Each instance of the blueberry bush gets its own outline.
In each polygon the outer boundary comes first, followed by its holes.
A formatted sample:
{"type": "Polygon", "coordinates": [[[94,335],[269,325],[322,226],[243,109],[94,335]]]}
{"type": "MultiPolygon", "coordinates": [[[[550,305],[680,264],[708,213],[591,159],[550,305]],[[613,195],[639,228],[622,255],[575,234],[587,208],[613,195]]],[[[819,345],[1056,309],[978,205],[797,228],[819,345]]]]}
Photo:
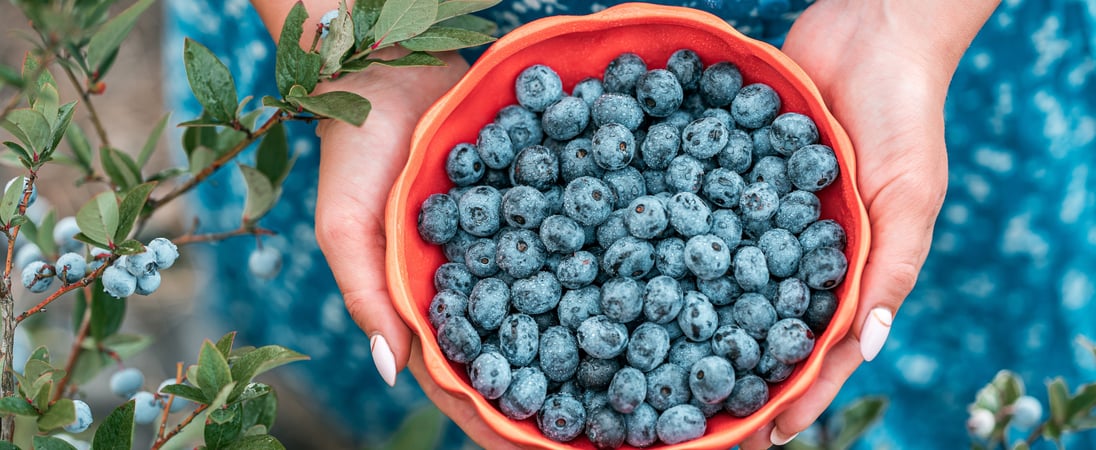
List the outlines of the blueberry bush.
{"type": "MultiPolygon", "coordinates": [[[[2,381],[0,385],[0,449],[134,448],[135,426],[153,425],[152,449],[185,446],[208,448],[285,448],[270,434],[278,399],[270,386],[254,379],[265,371],[308,357],[282,346],[235,346],[235,332],[203,343],[193,364],[177,363],[175,376],[158,383],[124,362],[149,344],[149,337],[122,332],[129,296],[154,294],[186,246],[242,237],[259,240],[276,232],[259,226],[262,218],[275,204],[294,161],[287,144],[284,122],[337,120],[361,126],[370,112],[369,100],[343,90],[312,95],[317,85],[376,64],[398,67],[444,65],[433,53],[491,43],[495,24],[469,14],[495,5],[498,1],[360,0],[327,13],[316,30],[305,30],[306,9],[298,2],[287,16],[276,53],[277,96],[255,97],[238,92],[229,69],[205,46],[188,38],[182,54],[189,84],[204,113],[180,123],[185,164],[150,173],[149,164],[171,115],[156,122],[142,148],[124,149],[113,146],[95,104],[109,99],[104,80],[129,33],[155,0],[138,0],[122,7],[113,0],[12,0],[29,25],[22,34],[34,44],[20,65],[0,61],[0,123],[5,131],[0,161],[21,173],[9,182],[0,197],[0,229],[5,244],[0,291],[2,381]],[[146,226],[165,206],[193,191],[213,174],[234,165],[249,188],[238,229],[173,237],[146,236],[146,226]],[[39,175],[62,164],[80,172],[73,189],[101,188],[73,216],[59,217],[58,213],[27,214],[38,195],[39,175]],[[59,353],[43,346],[31,349],[20,324],[58,302],[72,302],[74,341],[59,353]],[[109,373],[109,389],[122,403],[105,417],[95,418],[80,389],[93,379],[109,373]],[[376,58],[375,51],[398,45],[409,52],[394,59],[376,58]],[[62,100],[58,80],[70,83],[78,98],[62,100]],[[72,119],[85,114],[93,129],[86,133],[72,119]],[[35,305],[24,311],[14,309],[25,295],[35,305]]],[[[430,410],[412,416],[388,448],[417,448],[440,433],[439,413],[430,410]]],[[[257,277],[270,278],[278,272],[281,255],[260,248],[246,262],[257,277]]]]}

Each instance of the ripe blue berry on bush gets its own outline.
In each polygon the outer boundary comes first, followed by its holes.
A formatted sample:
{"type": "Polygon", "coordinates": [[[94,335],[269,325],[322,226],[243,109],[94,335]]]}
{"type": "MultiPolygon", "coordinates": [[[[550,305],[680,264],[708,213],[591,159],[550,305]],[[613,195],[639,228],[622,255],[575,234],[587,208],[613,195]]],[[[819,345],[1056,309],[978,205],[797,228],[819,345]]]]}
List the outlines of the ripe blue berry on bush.
{"type": "Polygon", "coordinates": [[[682,443],[702,436],[712,415],[750,416],[768,402],[770,384],[785,380],[813,352],[816,336],[825,331],[839,301],[831,291],[843,281],[847,267],[844,229],[834,220],[822,219],[817,191],[831,185],[840,174],[835,153],[819,139],[819,129],[808,115],[784,110],[778,92],[764,83],[747,83],[735,63],[724,61],[704,66],[694,51],[682,48],[665,61],[648,61],[628,52],[609,62],[601,78],[585,78],[567,93],[553,68],[539,64],[522,71],[514,85],[517,103],[504,108],[478,132],[476,142],[457,143],[446,157],[445,174],[457,189],[431,195],[421,206],[418,227],[421,239],[444,247],[447,262],[437,269],[429,317],[444,355],[451,361],[467,365],[472,386],[509,418],[534,420],[545,437],[562,443],[584,436],[598,448],[682,443]]]}

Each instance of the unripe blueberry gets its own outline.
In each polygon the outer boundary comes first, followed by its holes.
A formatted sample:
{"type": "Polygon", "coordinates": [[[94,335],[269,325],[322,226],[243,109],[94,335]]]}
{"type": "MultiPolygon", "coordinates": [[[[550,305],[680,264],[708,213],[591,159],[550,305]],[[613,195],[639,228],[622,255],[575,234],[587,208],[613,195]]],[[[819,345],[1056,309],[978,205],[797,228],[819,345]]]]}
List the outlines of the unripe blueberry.
{"type": "Polygon", "coordinates": [[[45,259],[38,246],[31,243],[28,243],[18,248],[14,258],[13,263],[16,268],[24,268],[31,263],[45,259]]]}
{"type": "Polygon", "coordinates": [[[114,373],[111,377],[109,384],[111,392],[120,397],[127,398],[134,396],[140,390],[144,383],[144,375],[139,369],[133,368],[126,368],[114,373]]]}
{"type": "MultiPolygon", "coordinates": [[[[171,413],[179,412],[187,408],[193,404],[193,402],[187,399],[177,396],[172,399],[169,411],[171,413]]],[[[157,387],[157,392],[161,397],[161,402],[166,404],[168,396],[172,394],[163,393],[165,387],[178,384],[174,378],[167,378],[157,387]]]]}
{"type": "Polygon", "coordinates": [[[266,245],[257,248],[251,252],[248,261],[248,266],[249,270],[252,274],[261,278],[269,279],[275,277],[281,269],[282,261],[282,256],[280,251],[272,246],[266,245]]]}
{"type": "Polygon", "coordinates": [[[149,242],[146,247],[150,251],[155,255],[155,261],[158,269],[162,270],[170,268],[175,262],[179,255],[177,246],[169,240],[162,237],[158,237],[149,242]]]}
{"type": "Polygon", "coordinates": [[[134,294],[137,287],[137,278],[124,269],[115,264],[107,268],[103,273],[102,280],[105,292],[116,298],[124,298],[134,294]]]}
{"type": "Polygon", "coordinates": [[[1012,407],[1013,409],[1012,423],[1018,427],[1026,429],[1036,426],[1042,417],[1043,409],[1041,403],[1036,398],[1026,395],[1018,398],[1012,407]]]}
{"type": "Polygon", "coordinates": [[[34,293],[40,293],[46,291],[49,287],[55,274],[53,267],[41,261],[36,261],[27,265],[22,272],[22,280],[24,287],[34,293]]]}
{"type": "Polygon", "coordinates": [[[147,391],[139,391],[131,399],[135,401],[134,419],[135,423],[145,425],[150,424],[155,421],[158,416],[162,412],[163,404],[162,400],[152,393],[147,391]]]}
{"type": "Polygon", "coordinates": [[[65,253],[59,257],[55,265],[55,269],[57,276],[64,283],[74,283],[83,278],[86,273],[86,262],[83,256],[76,253],[65,253]]]}
{"type": "Polygon", "coordinates": [[[75,420],[71,423],[64,426],[64,430],[71,433],[80,433],[84,431],[92,424],[93,420],[91,409],[86,402],[79,400],[74,400],[75,420]]]}
{"type": "Polygon", "coordinates": [[[84,244],[73,237],[80,232],[80,230],[75,217],[69,216],[61,219],[55,224],[53,232],[53,238],[58,247],[59,251],[64,253],[71,252],[78,252],[83,248],[84,244]]]}

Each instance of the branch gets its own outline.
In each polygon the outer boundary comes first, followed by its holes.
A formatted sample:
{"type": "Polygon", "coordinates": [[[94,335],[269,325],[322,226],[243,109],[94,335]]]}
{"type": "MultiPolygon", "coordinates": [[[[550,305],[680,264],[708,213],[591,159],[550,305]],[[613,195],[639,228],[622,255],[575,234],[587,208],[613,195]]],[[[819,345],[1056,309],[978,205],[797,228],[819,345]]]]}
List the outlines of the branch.
{"type": "MultiPolygon", "coordinates": [[[[175,394],[169,394],[166,402],[164,406],[157,436],[158,440],[163,439],[164,440],[167,420],[170,413],[171,406],[175,398],[175,394]]],[[[177,385],[183,382],[183,375],[182,362],[177,362],[176,369],[176,377],[175,379],[177,385]]],[[[155,395],[161,395],[158,391],[155,395]]]]}
{"type": "Polygon", "coordinates": [[[111,147],[107,133],[93,104],[90,97],[88,90],[82,86],[74,73],[68,66],[61,64],[61,66],[68,77],[75,90],[79,93],[87,108],[91,120],[101,141],[102,147],[111,147]]]}
{"type": "Polygon", "coordinates": [[[276,234],[274,231],[267,229],[251,226],[251,227],[242,226],[235,230],[217,233],[197,234],[193,234],[189,233],[185,235],[172,239],[172,242],[179,246],[205,242],[216,242],[239,236],[252,236],[272,235],[276,234]]]}
{"type": "Polygon", "coordinates": [[[74,338],[73,344],[65,366],[65,376],[59,380],[52,402],[56,402],[62,395],[69,381],[76,362],[83,349],[82,345],[89,331],[92,307],[93,295],[90,287],[85,287],[85,295],[87,302],[78,332],[74,338]]]}
{"type": "Polygon", "coordinates": [[[88,286],[95,281],[116,258],[111,258],[93,272],[77,282],[68,284],[63,286],[38,304],[21,314],[16,320],[17,324],[31,316],[44,310],[44,308],[58,298],[69,292],[79,288],[88,286]]]}
{"type": "Polygon", "coordinates": [[[166,434],[162,437],[156,440],[150,450],[158,450],[163,447],[166,443],[209,407],[207,404],[201,404],[189,415],[185,418],[171,431],[166,434]]]}

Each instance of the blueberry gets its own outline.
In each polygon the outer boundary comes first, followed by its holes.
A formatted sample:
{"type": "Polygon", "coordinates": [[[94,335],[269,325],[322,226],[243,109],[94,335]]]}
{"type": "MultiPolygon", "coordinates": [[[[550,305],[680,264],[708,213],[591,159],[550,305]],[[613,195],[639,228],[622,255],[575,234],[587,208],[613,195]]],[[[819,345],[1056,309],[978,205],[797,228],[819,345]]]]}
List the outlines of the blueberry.
{"type": "Polygon", "coordinates": [[[677,77],[670,71],[663,69],[653,69],[640,76],[635,85],[635,94],[640,106],[650,117],[666,117],[678,109],[684,98],[683,89],[677,77]]]}
{"type": "Polygon", "coordinates": [[[736,172],[727,168],[719,167],[709,172],[705,175],[702,187],[703,195],[708,201],[717,206],[723,208],[731,208],[739,205],[742,192],[745,188],[746,184],[742,177],[736,172]]]}
{"type": "Polygon", "coordinates": [[[1029,429],[1037,425],[1042,418],[1043,412],[1042,404],[1035,398],[1028,395],[1024,395],[1019,398],[1013,403],[1012,408],[1013,414],[1011,423],[1017,427],[1023,429],[1029,429]]]}
{"type": "Polygon", "coordinates": [[[690,123],[682,132],[682,151],[699,159],[711,158],[716,155],[728,144],[729,136],[729,129],[717,117],[703,117],[690,123]]]}
{"type": "Polygon", "coordinates": [[[464,316],[452,316],[437,329],[439,346],[447,358],[453,362],[465,364],[472,361],[479,353],[481,349],[481,338],[473,326],[464,316]]]}
{"type": "Polygon", "coordinates": [[[684,306],[677,317],[677,321],[686,338],[695,342],[706,341],[712,337],[718,325],[718,317],[713,306],[704,295],[696,291],[690,291],[686,293],[684,306]]]}
{"type": "Polygon", "coordinates": [[[59,252],[64,253],[72,252],[77,253],[81,253],[85,245],[84,243],[75,239],[75,235],[81,232],[74,216],[67,216],[57,221],[54,227],[52,235],[54,242],[57,246],[59,252]]]}
{"type": "Polygon", "coordinates": [[[125,398],[131,397],[139,391],[144,383],[144,375],[139,369],[133,368],[125,368],[112,374],[109,381],[109,388],[112,393],[120,397],[125,398]]]}
{"type": "Polygon", "coordinates": [[[532,315],[548,312],[556,307],[562,295],[562,286],[553,273],[548,271],[540,271],[532,276],[515,280],[511,287],[511,305],[520,312],[532,315]]]}
{"type": "Polygon", "coordinates": [[[660,198],[650,195],[644,195],[632,200],[623,216],[625,226],[631,235],[640,239],[652,239],[660,235],[669,226],[669,219],[664,202],[660,198]]]}
{"type": "Polygon", "coordinates": [[[626,167],[632,160],[636,152],[636,144],[633,133],[622,124],[611,122],[598,127],[594,133],[591,141],[594,162],[600,167],[606,170],[617,170],[626,167]]]}
{"type": "Polygon", "coordinates": [[[478,277],[487,277],[495,275],[498,271],[498,267],[496,259],[497,253],[497,245],[495,241],[486,238],[482,238],[477,240],[467,248],[464,259],[465,266],[472,275],[478,277]]]}
{"type": "Polygon", "coordinates": [[[146,425],[154,422],[161,414],[164,405],[162,399],[150,392],[146,391],[139,391],[131,398],[135,403],[133,419],[136,424],[146,425]]]}
{"type": "Polygon", "coordinates": [[[688,269],[684,261],[684,253],[685,243],[681,238],[671,237],[659,241],[655,250],[656,257],[655,266],[659,273],[676,279],[684,276],[688,273],[688,269]]]}
{"type": "Polygon", "coordinates": [[[452,182],[458,186],[466,186],[474,184],[482,178],[486,168],[484,162],[480,157],[475,146],[469,143],[459,143],[450,150],[447,157],[445,168],[447,176],[452,182]]]}
{"type": "Polygon", "coordinates": [[[803,114],[791,112],[778,115],[773,121],[770,130],[770,141],[776,151],[783,155],[788,156],[801,147],[817,143],[819,138],[818,130],[813,120],[803,114]]]}
{"type": "Polygon", "coordinates": [[[699,81],[699,90],[702,98],[707,105],[721,107],[732,103],[736,95],[742,87],[743,79],[740,71],[735,65],[729,62],[718,62],[707,67],[703,72],[699,81]]]}
{"type": "Polygon", "coordinates": [[[587,286],[579,289],[569,290],[563,294],[557,309],[559,319],[561,324],[573,330],[577,330],[581,323],[588,318],[601,314],[600,305],[600,288],[596,286],[587,286]]]}
{"type": "Polygon", "coordinates": [[[596,227],[595,233],[597,245],[603,250],[608,248],[617,241],[630,235],[625,224],[625,216],[627,211],[624,209],[617,209],[612,211],[606,220],[596,227]]]}
{"type": "Polygon", "coordinates": [[[681,154],[672,159],[666,171],[665,181],[671,192],[685,192],[698,193],[702,187],[705,179],[705,171],[704,164],[696,158],[688,154],[681,154]]]}
{"type": "Polygon", "coordinates": [[[762,250],[755,246],[745,245],[738,248],[733,258],[732,268],[735,278],[742,289],[748,292],[754,292],[758,291],[768,283],[770,275],[765,256],[762,250]]]}
{"type": "Polygon", "coordinates": [[[733,278],[734,277],[727,275],[709,279],[698,279],[696,282],[698,290],[715,306],[723,306],[732,304],[743,292],[741,288],[733,278]]]}
{"type": "Polygon", "coordinates": [[[680,85],[684,91],[691,91],[696,90],[699,86],[699,82],[704,69],[702,61],[697,53],[689,49],[680,49],[671,54],[666,64],[666,69],[676,77],[680,85]]]}
{"type": "Polygon", "coordinates": [[[788,318],[777,321],[769,330],[766,339],[768,347],[767,352],[775,359],[785,364],[793,365],[807,358],[810,354],[814,347],[815,335],[806,323],[796,318],[788,318]]]}
{"type": "Polygon", "coordinates": [[[483,352],[472,362],[469,376],[473,387],[486,398],[493,400],[502,396],[511,383],[512,375],[509,363],[501,354],[494,352],[483,352]]]}
{"type": "Polygon", "coordinates": [[[660,275],[650,279],[644,288],[643,297],[643,310],[645,318],[649,321],[662,324],[674,321],[684,306],[684,295],[677,281],[672,277],[665,275],[660,275]]]}
{"type": "Polygon", "coordinates": [[[647,385],[646,378],[643,372],[638,369],[631,367],[624,367],[614,375],[607,392],[610,406],[615,410],[623,414],[628,414],[634,411],[636,407],[642,403],[646,397],[647,385]]]}
{"type": "Polygon", "coordinates": [[[722,325],[715,332],[711,341],[711,346],[713,353],[729,361],[736,371],[741,372],[752,370],[757,364],[761,355],[761,349],[756,339],[752,337],[746,330],[736,325],[722,325]]]}
{"type": "Polygon", "coordinates": [[[717,155],[718,164],[722,167],[740,174],[746,172],[752,165],[754,149],[754,142],[752,137],[743,130],[731,129],[728,135],[728,142],[720,151],[717,155]]]}
{"type": "Polygon", "coordinates": [[[685,246],[685,264],[698,279],[705,280],[713,279],[724,275],[730,267],[731,261],[730,249],[722,239],[712,234],[704,234],[690,237],[685,246]]]}
{"type": "Polygon", "coordinates": [[[701,112],[698,118],[713,118],[719,121],[727,131],[734,130],[735,128],[734,120],[729,111],[723,108],[707,108],[701,112]]]}
{"type": "Polygon", "coordinates": [[[779,204],[779,194],[774,186],[766,182],[754,182],[746,185],[742,192],[739,204],[740,210],[744,220],[759,221],[767,221],[775,214],[779,204]]]}
{"type": "MultiPolygon", "coordinates": [[[[502,196],[501,211],[506,222],[509,226],[521,228],[536,229],[549,214],[549,207],[547,199],[542,192],[532,187],[521,185],[510,189],[502,196]]],[[[452,231],[456,229],[456,221],[451,226],[452,231]]],[[[456,206],[454,202],[454,214],[456,211],[456,206]]]]}
{"type": "MultiPolygon", "coordinates": [[[[79,282],[86,274],[87,265],[84,257],[76,253],[65,253],[59,257],[54,267],[54,271],[56,275],[64,284],[79,282]]],[[[46,283],[47,287],[49,283],[46,283]]]]}
{"type": "Polygon", "coordinates": [[[817,196],[808,191],[795,190],[782,197],[774,217],[774,224],[778,227],[783,228],[794,234],[800,233],[819,218],[821,210],[821,203],[817,196]]]}
{"type": "Polygon", "coordinates": [[[750,136],[753,143],[753,148],[752,159],[759,160],[766,156],[770,156],[779,155],[773,146],[770,139],[770,126],[765,126],[750,132],[750,136]]]}
{"type": "Polygon", "coordinates": [[[439,328],[443,324],[451,318],[455,316],[466,316],[469,300],[465,295],[459,292],[450,290],[443,290],[434,295],[428,309],[428,314],[430,322],[435,328],[439,328]]]}
{"type": "Polygon", "coordinates": [[[706,233],[711,229],[711,210],[704,200],[692,192],[679,192],[671,196],[667,204],[670,224],[679,234],[686,238],[706,233]]]}
{"type": "MultiPolygon", "coordinates": [[[[28,183],[28,179],[24,177],[15,177],[7,182],[4,188],[4,192],[7,192],[12,186],[16,180],[22,178],[22,184],[21,191],[25,193],[28,183]]],[[[26,207],[29,207],[35,203],[37,199],[37,186],[31,185],[31,193],[28,199],[26,207]]],[[[19,195],[20,203],[23,196],[19,195]]]]}
{"type": "Polygon", "coordinates": [[[839,174],[839,170],[836,157],[832,148],[821,144],[814,144],[805,146],[797,150],[789,157],[787,162],[789,178],[796,188],[807,191],[815,192],[832,184],[839,174]]]}
{"type": "Polygon", "coordinates": [[[596,278],[598,274],[598,264],[597,259],[592,253],[584,251],[577,251],[570,255],[562,257],[562,258],[555,271],[556,277],[561,285],[565,288],[570,289],[576,289],[584,287],[592,283],[596,278]]]}
{"type": "Polygon", "coordinates": [[[564,326],[553,326],[546,329],[540,336],[539,351],[540,366],[548,380],[555,382],[564,382],[572,379],[577,369],[580,360],[577,342],[570,329],[564,326]]]}
{"type": "Polygon", "coordinates": [[[770,86],[760,83],[743,86],[734,97],[730,109],[738,125],[747,129],[756,129],[767,125],[772,122],[781,106],[779,95],[770,86]]]}
{"type": "Polygon", "coordinates": [[[819,247],[832,247],[840,250],[844,250],[846,246],[847,238],[844,228],[838,223],[831,219],[823,219],[811,224],[800,233],[798,237],[804,253],[807,253],[819,247]]]}
{"type": "Polygon", "coordinates": [[[516,313],[506,317],[498,328],[500,351],[513,366],[528,366],[538,354],[539,340],[539,328],[533,318],[526,314],[516,313]]]}
{"type": "Polygon", "coordinates": [[[458,227],[459,216],[457,202],[447,194],[432,194],[423,202],[418,215],[417,224],[418,233],[425,241],[435,244],[443,244],[454,236],[458,227]]]}
{"type": "Polygon", "coordinates": [[[649,127],[646,138],[640,146],[640,153],[644,162],[652,169],[666,169],[673,158],[677,155],[681,145],[681,130],[670,123],[659,123],[649,127]]]}
{"type": "Polygon", "coordinates": [[[44,256],[38,246],[32,243],[27,243],[19,247],[14,257],[13,264],[15,268],[22,269],[31,263],[37,261],[42,261],[44,256]]]}
{"type": "Polygon", "coordinates": [[[576,331],[576,335],[578,346],[589,355],[596,358],[605,359],[613,358],[621,354],[625,350],[628,340],[628,330],[624,324],[614,322],[604,315],[590,317],[583,321],[576,331]]]}
{"type": "Polygon", "coordinates": [[[137,277],[149,274],[157,270],[156,259],[156,254],[146,249],[140,253],[128,255],[125,260],[125,268],[133,275],[137,277]]]}
{"type": "Polygon", "coordinates": [[[453,238],[446,243],[442,245],[443,252],[447,260],[451,262],[464,263],[466,251],[470,245],[477,241],[477,237],[470,234],[459,228],[453,238]]]}
{"type": "Polygon", "coordinates": [[[437,291],[447,290],[453,290],[466,295],[470,294],[477,280],[475,276],[469,272],[467,268],[464,264],[450,262],[442,264],[435,272],[434,277],[434,286],[437,291]]]}
{"type": "Polygon", "coordinates": [[[794,364],[787,364],[780,361],[773,356],[770,351],[763,351],[757,366],[755,367],[755,371],[761,378],[770,383],[778,383],[787,379],[795,368],[794,364]]]}
{"type": "Polygon", "coordinates": [[[593,144],[591,140],[586,138],[577,138],[568,142],[559,154],[560,176],[564,182],[568,183],[577,178],[585,176],[596,177],[601,177],[604,173],[604,169],[597,165],[592,154],[592,150],[593,144]]]}
{"type": "Polygon", "coordinates": [[[137,287],[137,278],[124,269],[115,264],[108,267],[104,270],[102,277],[102,282],[106,293],[116,298],[123,298],[134,294],[137,287]]]}
{"type": "Polygon", "coordinates": [[[601,79],[594,77],[588,77],[578,82],[572,90],[572,96],[582,99],[588,106],[592,106],[595,100],[605,92],[601,79]]]}
{"type": "Polygon", "coordinates": [[[799,271],[797,276],[813,289],[825,290],[832,289],[843,281],[848,267],[847,259],[841,251],[831,247],[820,247],[805,253],[799,264],[799,271]]]}
{"type": "Polygon", "coordinates": [[[531,316],[537,324],[538,331],[542,333],[549,328],[560,325],[557,314],[556,315],[553,311],[532,315],[531,316]]]}
{"type": "Polygon", "coordinates": [[[538,271],[543,267],[546,254],[545,248],[538,235],[530,230],[520,229],[509,229],[498,234],[496,261],[500,270],[515,278],[522,278],[530,276],[538,271]]]}
{"type": "Polygon", "coordinates": [[[656,425],[656,431],[661,441],[667,444],[675,444],[695,439],[703,435],[706,430],[706,418],[699,408],[688,404],[682,404],[668,409],[661,414],[656,425]]]}
{"type": "Polygon", "coordinates": [[[591,411],[588,415],[586,426],[586,433],[587,437],[596,448],[603,449],[614,449],[620,447],[624,442],[626,431],[625,427],[624,416],[607,407],[603,407],[591,411]]]}
{"type": "Polygon", "coordinates": [[[719,209],[711,212],[712,222],[710,234],[715,236],[722,240],[728,249],[734,249],[738,247],[742,241],[743,227],[741,220],[735,212],[729,209],[719,209]]]}
{"type": "Polygon", "coordinates": [[[581,402],[571,395],[563,394],[553,394],[546,399],[537,415],[537,424],[540,431],[548,438],[558,442],[569,442],[581,435],[585,427],[587,413],[581,402]]]}
{"type": "Polygon", "coordinates": [[[92,411],[87,403],[81,400],[73,400],[73,404],[75,412],[75,420],[63,427],[65,431],[75,434],[83,432],[89,428],[93,421],[92,411]]]}
{"type": "Polygon", "coordinates": [[[563,95],[562,82],[558,74],[548,66],[538,64],[527,67],[519,74],[515,82],[515,92],[518,103],[530,110],[536,112],[542,112],[550,105],[559,100],[563,95]]]}
{"type": "Polygon", "coordinates": [[[556,153],[543,145],[533,145],[524,148],[515,155],[511,168],[514,184],[530,186],[539,190],[547,190],[559,180],[559,159],[556,153]]]}
{"type": "Polygon", "coordinates": [[[586,128],[590,120],[590,105],[579,97],[565,96],[558,101],[548,106],[542,116],[542,128],[545,134],[553,139],[562,140],[572,139],[582,133],[586,128]]]}
{"type": "Polygon", "coordinates": [[[736,380],[735,387],[731,394],[724,402],[724,409],[734,417],[745,417],[754,413],[767,403],[769,398],[769,393],[768,386],[765,381],[755,375],[749,374],[743,376],[736,380]]]}
{"type": "Polygon", "coordinates": [[[605,90],[612,93],[631,94],[635,92],[637,81],[648,71],[646,63],[641,57],[634,53],[621,53],[609,63],[604,71],[603,78],[603,82],[605,90]]]}
{"type": "Polygon", "coordinates": [[[601,270],[608,276],[638,278],[643,277],[653,268],[655,260],[654,248],[648,241],[639,239],[632,236],[625,236],[610,245],[603,254],[600,266],[601,270]]]}
{"type": "Polygon", "coordinates": [[[621,366],[617,359],[601,359],[588,355],[581,359],[576,373],[575,378],[579,385],[590,391],[601,391],[608,388],[612,378],[621,366]]]}
{"type": "Polygon", "coordinates": [[[539,235],[547,251],[551,253],[557,253],[566,254],[575,252],[581,249],[584,243],[583,229],[577,222],[567,216],[559,215],[552,215],[544,219],[541,223],[539,230],[539,235]]]}
{"type": "MultiPolygon", "coordinates": [[[[169,413],[177,413],[193,405],[193,401],[177,396],[170,400],[169,413]]],[[[167,386],[178,384],[174,378],[169,378],[161,382],[157,389],[157,395],[159,395],[162,403],[166,404],[171,394],[165,393],[164,390],[167,386]]]]}
{"type": "Polygon", "coordinates": [[[154,271],[147,274],[137,277],[137,283],[135,293],[142,295],[151,295],[154,291],[158,289],[162,281],[160,273],[158,271],[154,271]]]}
{"type": "Polygon", "coordinates": [[[630,166],[621,169],[607,172],[603,175],[603,180],[610,188],[613,193],[615,199],[613,205],[614,209],[619,209],[626,208],[634,199],[646,194],[646,182],[641,172],[634,167],[630,166]]]}
{"type": "Polygon", "coordinates": [[[606,379],[606,383],[604,387],[597,389],[588,389],[583,391],[581,399],[584,407],[587,411],[594,411],[603,408],[610,408],[607,391],[608,384],[615,373],[615,369],[613,372],[608,374],[606,379]]]}
{"type": "Polygon", "coordinates": [[[748,293],[741,296],[734,305],[734,319],[736,324],[756,340],[764,339],[769,329],[777,320],[776,312],[771,303],[762,295],[755,293],[748,293]]]}
{"type": "Polygon", "coordinates": [[[626,358],[629,365],[644,372],[650,371],[664,362],[670,348],[670,338],[664,327],[652,323],[643,323],[635,328],[629,340],[626,351],[626,358]]]}
{"type": "Polygon", "coordinates": [[[564,190],[563,203],[564,214],[573,219],[581,225],[588,226],[598,225],[608,218],[615,202],[615,196],[606,183],[599,179],[587,176],[582,176],[568,183],[564,190]]]}
{"type": "Polygon", "coordinates": [[[659,414],[653,407],[646,403],[641,403],[631,413],[624,416],[626,428],[626,433],[625,442],[629,445],[635,447],[647,447],[654,443],[658,438],[656,430],[656,426],[659,414]]]}
{"type": "Polygon", "coordinates": [[[479,157],[488,168],[495,169],[504,169],[512,163],[515,153],[515,146],[510,137],[510,135],[504,127],[497,123],[489,123],[481,128],[478,134],[475,148],[479,157]]]}
{"type": "MultiPolygon", "coordinates": [[[[542,141],[543,135],[540,120],[537,114],[519,105],[508,105],[500,110],[496,116],[494,122],[502,127],[506,131],[512,145],[511,150],[518,150],[528,146],[538,144],[542,141]]],[[[504,168],[503,166],[493,168],[504,168]]]]}
{"type": "Polygon", "coordinates": [[[783,319],[788,318],[799,318],[803,316],[809,308],[811,295],[810,289],[803,281],[797,278],[787,278],[779,283],[775,297],[772,302],[779,318],[783,319]]]}
{"type": "MultiPolygon", "coordinates": [[[[177,246],[169,240],[162,237],[158,237],[149,242],[147,246],[148,251],[154,252],[157,269],[162,270],[167,269],[173,266],[179,255],[177,246]]],[[[95,252],[93,248],[93,257],[95,252]]]]}
{"type": "Polygon", "coordinates": [[[688,372],[696,362],[705,357],[713,354],[711,349],[710,342],[696,342],[682,337],[672,341],[670,352],[668,356],[668,362],[677,366],[688,372]]]}
{"type": "Polygon", "coordinates": [[[512,380],[507,390],[498,400],[499,409],[508,417],[515,420],[523,420],[531,417],[539,411],[544,403],[547,393],[547,380],[541,371],[532,367],[523,367],[513,371],[512,380]]]}
{"type": "Polygon", "coordinates": [[[816,334],[820,334],[826,329],[832,318],[837,308],[838,303],[836,296],[832,291],[825,290],[823,291],[811,291],[809,305],[803,317],[804,320],[816,334]]]}
{"type": "Polygon", "coordinates": [[[669,193],[670,188],[666,181],[665,171],[661,170],[649,169],[641,172],[645,183],[646,192],[650,194],[669,193]]]}
{"type": "Polygon", "coordinates": [[[729,361],[723,357],[714,355],[702,358],[693,365],[690,372],[689,385],[694,399],[706,404],[719,404],[732,393],[735,382],[735,369],[729,361]]]}
{"type": "Polygon", "coordinates": [[[477,186],[463,194],[458,201],[459,224],[461,229],[474,236],[481,237],[487,237],[496,233],[500,227],[501,207],[502,195],[497,189],[489,186],[477,186]]]}
{"type": "Polygon", "coordinates": [[[659,411],[664,411],[675,406],[687,403],[691,395],[688,386],[688,371],[674,364],[665,363],[647,373],[647,391],[646,402],[659,411]]]}
{"type": "Polygon", "coordinates": [[[756,161],[753,167],[746,178],[749,183],[765,182],[772,186],[780,196],[785,195],[792,191],[792,185],[787,172],[787,165],[785,160],[778,156],[765,156],[756,161]]]}
{"type": "Polygon", "coordinates": [[[594,126],[598,128],[610,123],[617,123],[632,131],[637,130],[644,120],[644,113],[637,100],[633,96],[616,93],[606,93],[598,98],[591,107],[591,117],[594,126]]]}
{"type": "Polygon", "coordinates": [[[802,247],[797,238],[790,232],[781,228],[773,228],[762,234],[757,244],[765,256],[767,268],[772,276],[784,278],[795,275],[802,253],[802,247]]]}

